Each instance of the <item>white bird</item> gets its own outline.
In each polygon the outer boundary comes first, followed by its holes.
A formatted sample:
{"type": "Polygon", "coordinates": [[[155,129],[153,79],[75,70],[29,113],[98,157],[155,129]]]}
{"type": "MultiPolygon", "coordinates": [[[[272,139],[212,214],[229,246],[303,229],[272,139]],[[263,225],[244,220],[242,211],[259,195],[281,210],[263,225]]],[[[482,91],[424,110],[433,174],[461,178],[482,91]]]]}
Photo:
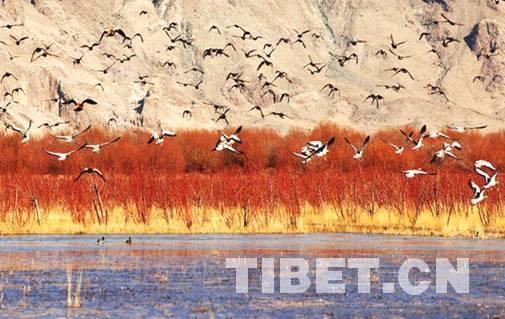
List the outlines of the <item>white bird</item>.
{"type": "Polygon", "coordinates": [[[498,170],[488,161],[484,160],[476,160],[474,164],[475,168],[480,168],[484,167],[494,171],[498,170]]]}
{"type": "Polygon", "coordinates": [[[488,189],[492,187],[495,187],[498,183],[497,178],[498,172],[496,172],[491,176],[484,171],[480,168],[476,167],[475,170],[475,172],[485,178],[485,184],[483,187],[484,189],[488,189]]]}
{"type": "Polygon", "coordinates": [[[484,129],[488,126],[486,125],[482,125],[484,126],[464,127],[466,126],[446,126],[446,127],[459,133],[463,133],[468,130],[473,130],[484,129]]]}
{"type": "Polygon", "coordinates": [[[460,159],[456,156],[450,151],[444,148],[436,152],[435,153],[432,158],[430,162],[430,163],[434,163],[437,159],[441,159],[445,158],[446,155],[455,159],[459,160],[460,159]]]}
{"type": "Polygon", "coordinates": [[[402,130],[399,131],[406,137],[407,141],[409,141],[414,145],[412,148],[412,150],[419,150],[423,145],[423,140],[425,136],[426,129],[427,129],[426,125],[423,125],[423,127],[421,129],[417,140],[415,140],[412,136],[412,132],[408,135],[402,130]]]}
{"type": "Polygon", "coordinates": [[[103,174],[99,169],[95,168],[85,168],[81,170],[79,174],[74,180],[74,182],[78,181],[82,175],[83,176],[85,174],[94,174],[98,176],[105,182],[107,182],[103,174]]]}
{"type": "Polygon", "coordinates": [[[30,140],[30,136],[29,134],[32,124],[32,120],[30,120],[28,126],[25,130],[23,130],[15,125],[4,122],[6,129],[10,129],[9,128],[18,133],[22,136],[21,143],[26,143],[30,140]]]}
{"type": "Polygon", "coordinates": [[[476,205],[482,201],[486,198],[485,194],[485,190],[480,188],[476,183],[471,180],[469,181],[469,185],[472,189],[474,194],[473,193],[473,197],[471,200],[472,205],[476,205]]]}
{"type": "Polygon", "coordinates": [[[228,135],[220,131],[218,131],[225,140],[231,145],[235,143],[242,143],[242,142],[238,135],[241,131],[242,130],[242,126],[239,126],[234,133],[228,136],[228,135]]]}
{"type": "Polygon", "coordinates": [[[355,147],[346,137],[344,139],[346,143],[350,145],[353,149],[355,153],[353,157],[354,159],[358,160],[362,158],[363,156],[364,151],[370,140],[370,136],[367,136],[364,141],[361,147],[359,148],[355,147]]]}
{"type": "Polygon", "coordinates": [[[67,143],[75,143],[75,138],[76,138],[86,132],[91,128],[91,125],[90,125],[82,131],[80,132],[78,132],[72,135],[61,135],[53,136],[57,139],[67,143]]]}
{"type": "Polygon", "coordinates": [[[394,153],[400,155],[403,153],[405,148],[402,146],[398,146],[389,142],[386,141],[382,139],[382,141],[386,143],[391,146],[394,150],[394,153]]]}
{"type": "Polygon", "coordinates": [[[413,178],[418,175],[436,175],[436,173],[430,173],[425,171],[420,168],[416,169],[414,169],[402,171],[408,179],[409,178],[413,178]]]}
{"type": "Polygon", "coordinates": [[[455,140],[455,139],[449,136],[442,132],[436,131],[431,131],[424,135],[424,138],[434,138],[432,139],[439,138],[444,138],[448,139],[455,140]]]}
{"type": "Polygon", "coordinates": [[[331,137],[325,144],[320,141],[310,141],[305,145],[301,148],[300,153],[292,152],[292,154],[298,157],[302,158],[302,163],[305,164],[312,159],[313,156],[323,157],[329,153],[329,146],[335,142],[335,137],[331,137]]]}
{"type": "Polygon", "coordinates": [[[162,144],[164,141],[165,137],[175,137],[176,135],[176,133],[167,130],[163,130],[159,133],[155,132],[154,131],[151,135],[147,143],[150,144],[154,142],[157,144],[162,144]]]}
{"type": "Polygon", "coordinates": [[[121,138],[122,137],[118,137],[108,142],[103,143],[99,144],[86,144],[85,147],[91,149],[91,151],[95,153],[99,153],[101,149],[102,148],[108,145],[116,142],[120,140],[121,138]]]}
{"type": "Polygon", "coordinates": [[[67,159],[68,159],[69,156],[78,151],[86,147],[86,143],[84,144],[78,148],[69,152],[64,153],[58,152],[54,152],[46,150],[45,150],[47,154],[57,157],[58,161],[63,161],[67,159]]]}
{"type": "Polygon", "coordinates": [[[444,150],[451,152],[454,149],[462,150],[461,144],[457,141],[452,142],[454,143],[450,143],[444,142],[443,146],[444,150]]]}

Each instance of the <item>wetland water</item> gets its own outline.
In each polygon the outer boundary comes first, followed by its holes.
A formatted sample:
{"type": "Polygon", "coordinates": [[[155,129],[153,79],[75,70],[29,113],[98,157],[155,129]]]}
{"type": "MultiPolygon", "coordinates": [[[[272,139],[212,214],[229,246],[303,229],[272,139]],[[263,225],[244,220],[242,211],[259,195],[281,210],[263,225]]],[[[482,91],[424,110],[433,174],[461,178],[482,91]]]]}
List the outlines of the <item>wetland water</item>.
{"type": "Polygon", "coordinates": [[[228,318],[297,318],[394,317],[398,318],[429,317],[435,318],[456,317],[481,318],[505,315],[505,241],[340,234],[312,234],[308,235],[182,235],[134,236],[132,246],[125,243],[127,236],[107,236],[104,245],[96,243],[98,236],[24,236],[0,237],[0,318],[22,317],[28,318],[228,318]],[[311,266],[308,275],[313,285],[303,294],[280,294],[278,277],[274,294],[261,294],[261,274],[259,270],[250,270],[248,294],[235,293],[235,270],[226,268],[226,257],[241,257],[258,258],[258,265],[263,257],[275,257],[277,269],[281,257],[306,258],[311,266]],[[412,271],[410,278],[413,283],[420,280],[434,280],[435,261],[437,257],[448,258],[455,265],[456,258],[470,258],[470,294],[456,294],[450,286],[447,294],[436,294],[434,282],[422,295],[412,296],[397,288],[393,294],[383,294],[382,282],[397,282],[399,266],[408,258],[420,258],[428,264],[432,272],[428,274],[412,271]],[[358,293],[357,269],[343,269],[343,282],[346,286],[344,294],[317,294],[315,287],[315,258],[353,258],[358,257],[380,258],[380,268],[372,270],[371,294],[358,293]],[[73,290],[82,269],[82,282],[80,292],[81,308],[67,308],[67,266],[72,267],[73,290]]]}

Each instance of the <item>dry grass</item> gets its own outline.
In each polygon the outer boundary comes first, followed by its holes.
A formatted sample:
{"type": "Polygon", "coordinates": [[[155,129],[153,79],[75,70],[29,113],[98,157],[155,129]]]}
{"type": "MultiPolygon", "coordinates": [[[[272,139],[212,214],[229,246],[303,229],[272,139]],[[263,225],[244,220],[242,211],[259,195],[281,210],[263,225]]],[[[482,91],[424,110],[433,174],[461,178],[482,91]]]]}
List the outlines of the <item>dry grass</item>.
{"type": "Polygon", "coordinates": [[[489,160],[499,167],[505,167],[505,150],[496,150],[494,146],[505,144],[505,133],[455,135],[464,147],[459,161],[449,159],[430,167],[431,154],[441,146],[442,140],[429,141],[422,151],[408,151],[399,158],[379,137],[401,145],[403,139],[397,130],[380,132],[372,137],[372,142],[361,161],[352,160],[352,150],[342,142],[344,135],[355,141],[362,139],[363,135],[347,129],[324,124],[309,133],[294,131],[285,136],[266,130],[244,130],[241,136],[244,141],[239,147],[247,156],[211,152],[218,135],[210,131],[181,131],[175,139],[166,140],[165,145],[146,145],[148,134],[137,132],[121,133],[96,130],[82,137],[81,142],[103,142],[119,134],[124,135],[120,142],[104,149],[99,155],[84,150],[66,162],[59,162],[45,153],[44,149],[60,151],[75,147],[57,142],[50,135],[20,146],[17,136],[0,136],[3,157],[0,167],[0,234],[52,233],[219,233],[290,232],[366,232],[452,236],[456,235],[469,236],[479,235],[502,236],[502,227],[505,223],[504,204],[499,186],[488,193],[489,198],[476,208],[470,205],[471,192],[467,184],[469,178],[477,179],[471,169],[474,160],[482,158],[489,160]],[[326,158],[315,160],[304,167],[290,152],[299,149],[305,141],[315,139],[326,140],[331,136],[337,136],[337,141],[326,158]],[[77,183],[72,181],[82,167],[100,168],[109,180],[108,184],[87,176],[77,183]],[[437,176],[407,180],[400,170],[420,167],[436,172],[437,176]]]}

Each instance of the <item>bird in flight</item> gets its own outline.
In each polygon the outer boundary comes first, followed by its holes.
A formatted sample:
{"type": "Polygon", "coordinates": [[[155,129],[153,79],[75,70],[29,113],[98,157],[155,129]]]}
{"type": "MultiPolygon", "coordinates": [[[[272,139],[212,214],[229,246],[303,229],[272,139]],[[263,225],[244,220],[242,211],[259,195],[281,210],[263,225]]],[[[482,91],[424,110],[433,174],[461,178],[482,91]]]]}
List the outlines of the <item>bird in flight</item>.
{"type": "Polygon", "coordinates": [[[91,151],[95,153],[99,153],[102,148],[108,145],[118,142],[121,138],[122,137],[116,137],[116,138],[110,141],[98,144],[87,144],[83,147],[91,149],[91,151]]]}
{"type": "Polygon", "coordinates": [[[160,132],[153,132],[147,142],[147,144],[151,144],[154,142],[159,145],[163,144],[165,137],[176,137],[176,133],[166,130],[162,130],[160,127],[160,132]]]}
{"type": "Polygon", "coordinates": [[[390,40],[391,40],[390,44],[392,49],[396,49],[401,45],[407,42],[408,41],[395,42],[392,34],[390,34],[390,40]]]}
{"type": "Polygon", "coordinates": [[[323,157],[327,155],[329,151],[329,146],[335,143],[335,137],[331,137],[326,143],[319,141],[310,141],[305,144],[301,149],[299,153],[292,152],[293,155],[302,159],[302,164],[307,164],[314,156],[323,157]]]}
{"type": "Polygon", "coordinates": [[[46,153],[57,158],[58,161],[63,161],[67,160],[70,156],[71,155],[81,150],[86,147],[87,144],[85,143],[79,147],[78,148],[68,152],[64,153],[60,152],[56,152],[45,150],[46,153]]]}
{"type": "Polygon", "coordinates": [[[95,168],[85,168],[81,170],[79,174],[74,180],[74,182],[76,182],[84,175],[95,175],[99,177],[105,182],[107,183],[107,181],[104,176],[102,172],[99,169],[95,168]]]}
{"type": "Polygon", "coordinates": [[[485,189],[481,188],[481,187],[471,180],[469,180],[469,185],[473,192],[473,196],[471,200],[471,204],[475,206],[476,205],[477,205],[481,202],[486,198],[485,191],[485,189]]]}
{"type": "Polygon", "coordinates": [[[91,98],[87,98],[82,101],[77,101],[74,99],[70,99],[62,103],[63,105],[67,105],[71,104],[75,105],[74,111],[76,112],[80,112],[84,110],[84,106],[87,104],[92,105],[97,105],[98,103],[92,99],[91,98]]]}
{"type": "Polygon", "coordinates": [[[420,168],[416,169],[414,169],[402,171],[402,173],[404,173],[407,178],[413,178],[417,176],[423,176],[436,175],[436,173],[433,173],[427,172],[420,168]]]}
{"type": "Polygon", "coordinates": [[[459,133],[464,133],[465,131],[474,130],[479,130],[487,128],[487,125],[483,125],[481,126],[446,126],[447,129],[453,130],[459,133]]]}
{"type": "Polygon", "coordinates": [[[372,99],[371,105],[373,105],[374,101],[376,103],[376,107],[379,108],[379,105],[381,101],[384,101],[384,97],[382,95],[378,94],[371,94],[367,96],[367,97],[364,101],[365,103],[368,99],[372,99]]]}
{"type": "Polygon", "coordinates": [[[348,137],[344,137],[344,141],[349,145],[351,146],[355,153],[353,157],[356,160],[358,160],[362,158],[364,153],[365,148],[366,148],[370,141],[370,136],[367,136],[364,140],[364,141],[361,147],[358,148],[351,143],[347,138],[348,137]]]}
{"type": "Polygon", "coordinates": [[[76,138],[91,129],[91,125],[90,125],[81,131],[71,135],[60,135],[54,136],[56,139],[62,141],[66,143],[75,143],[75,138],[76,138]]]}
{"type": "Polygon", "coordinates": [[[21,135],[21,143],[27,143],[30,139],[30,135],[29,135],[32,125],[32,120],[30,120],[28,125],[26,129],[24,129],[24,130],[12,124],[11,124],[4,122],[6,130],[7,129],[11,129],[21,135]]]}

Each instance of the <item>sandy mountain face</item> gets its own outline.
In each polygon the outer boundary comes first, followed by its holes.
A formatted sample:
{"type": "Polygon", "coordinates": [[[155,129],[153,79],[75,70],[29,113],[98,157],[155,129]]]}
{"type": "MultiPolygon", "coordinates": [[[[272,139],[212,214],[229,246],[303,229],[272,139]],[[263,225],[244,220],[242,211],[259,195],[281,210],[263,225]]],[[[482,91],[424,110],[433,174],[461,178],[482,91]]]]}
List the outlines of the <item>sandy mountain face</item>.
{"type": "Polygon", "coordinates": [[[4,77],[1,84],[3,99],[0,105],[7,110],[1,115],[3,121],[25,127],[31,118],[35,127],[45,121],[69,120],[75,128],[90,124],[123,128],[134,126],[149,128],[220,128],[227,126],[267,127],[285,131],[293,127],[309,129],[321,121],[330,121],[368,131],[400,125],[425,123],[435,128],[450,124],[466,125],[487,124],[492,129],[504,128],[505,114],[505,43],[505,3],[493,0],[425,1],[415,0],[368,1],[306,0],[278,1],[203,0],[199,1],[167,0],[115,0],[107,1],[5,0],[0,7],[1,25],[23,25],[0,28],[0,73],[10,72],[13,76],[4,77]],[[77,105],[88,97],[97,104],[77,105]]]}

